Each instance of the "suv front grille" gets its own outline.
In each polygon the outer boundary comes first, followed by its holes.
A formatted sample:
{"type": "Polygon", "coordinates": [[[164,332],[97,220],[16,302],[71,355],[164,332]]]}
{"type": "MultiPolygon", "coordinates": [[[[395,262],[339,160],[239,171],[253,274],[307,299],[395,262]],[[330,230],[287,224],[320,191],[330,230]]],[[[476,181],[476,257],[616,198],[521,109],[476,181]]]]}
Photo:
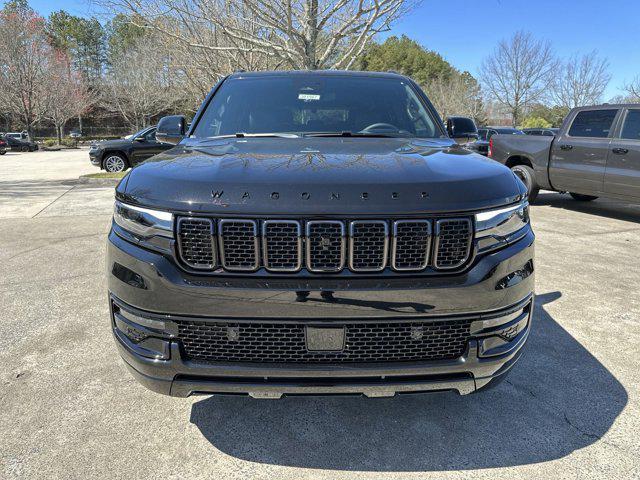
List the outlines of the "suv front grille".
{"type": "Polygon", "coordinates": [[[183,217],[178,219],[177,227],[179,247],[182,259],[188,266],[198,269],[210,269],[215,267],[216,251],[216,246],[214,224],[211,219],[203,218],[191,218],[183,217]]]}
{"type": "Polygon", "coordinates": [[[469,255],[471,244],[471,233],[472,229],[470,220],[466,218],[459,218],[455,219],[442,219],[436,221],[435,264],[436,268],[443,269],[455,269],[465,263],[469,255]]]}
{"type": "Polygon", "coordinates": [[[209,362],[261,362],[284,363],[340,363],[418,361],[453,359],[460,357],[465,351],[470,334],[471,319],[430,321],[396,323],[390,322],[332,323],[332,326],[342,326],[345,330],[345,341],[344,350],[335,352],[319,351],[309,351],[306,346],[305,325],[300,323],[242,322],[213,322],[178,320],[179,337],[182,341],[187,359],[209,362]]]}
{"type": "Polygon", "coordinates": [[[304,268],[313,273],[338,273],[346,267],[355,273],[380,272],[391,266],[394,271],[419,272],[431,266],[437,270],[455,270],[466,264],[470,258],[473,235],[472,220],[468,218],[409,219],[392,221],[382,220],[322,220],[304,221],[289,219],[276,220],[224,219],[216,220],[202,217],[179,217],[177,221],[178,251],[179,257],[186,266],[200,270],[212,270],[220,265],[227,271],[254,272],[262,266],[271,272],[296,272],[304,268]]]}
{"type": "Polygon", "coordinates": [[[221,259],[223,267],[230,270],[239,270],[252,271],[257,269],[259,265],[259,256],[257,224],[254,220],[231,220],[225,219],[219,221],[219,232],[221,259]]]}

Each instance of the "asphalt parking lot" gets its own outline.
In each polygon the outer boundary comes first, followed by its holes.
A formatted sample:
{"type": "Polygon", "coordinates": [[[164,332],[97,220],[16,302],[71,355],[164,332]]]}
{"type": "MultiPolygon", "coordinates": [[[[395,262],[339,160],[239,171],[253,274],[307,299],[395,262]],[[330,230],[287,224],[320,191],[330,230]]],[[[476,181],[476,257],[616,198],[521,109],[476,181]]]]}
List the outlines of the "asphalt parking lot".
{"type": "Polygon", "coordinates": [[[506,382],[485,394],[462,397],[452,393],[380,399],[352,398],[287,398],[277,401],[232,397],[169,398],[149,392],[134,381],[120,361],[109,330],[104,260],[105,237],[109,227],[113,188],[77,184],[77,175],[97,171],[89,164],[87,150],[7,155],[0,157],[0,478],[9,478],[445,478],[640,478],[640,206],[602,200],[582,204],[560,194],[542,193],[531,212],[537,237],[537,301],[533,331],[525,354],[506,382]]]}

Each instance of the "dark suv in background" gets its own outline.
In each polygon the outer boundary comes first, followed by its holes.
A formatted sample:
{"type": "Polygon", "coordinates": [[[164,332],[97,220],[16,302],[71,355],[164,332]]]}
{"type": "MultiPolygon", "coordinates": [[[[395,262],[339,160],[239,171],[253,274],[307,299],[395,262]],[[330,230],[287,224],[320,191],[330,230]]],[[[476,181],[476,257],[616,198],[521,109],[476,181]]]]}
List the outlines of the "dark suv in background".
{"type": "Polygon", "coordinates": [[[156,127],[152,126],[141,130],[132,135],[127,138],[103,141],[91,145],[89,153],[91,163],[108,172],[121,172],[147,159],[172,147],[172,144],[162,143],[156,140],[156,127]]]}
{"type": "Polygon", "coordinates": [[[120,354],[137,380],[155,391],[176,396],[207,393],[234,393],[274,399],[288,394],[359,394],[388,397],[399,393],[453,390],[465,395],[500,382],[518,359],[531,329],[534,280],[534,235],[530,226],[525,186],[507,167],[466,150],[449,137],[430,101],[410,78],[390,73],[328,71],[236,73],[222,80],[209,94],[188,130],[183,116],[164,117],[158,125],[157,138],[178,145],[133,168],[117,186],[112,227],[108,237],[107,260],[111,326],[120,354]]]}

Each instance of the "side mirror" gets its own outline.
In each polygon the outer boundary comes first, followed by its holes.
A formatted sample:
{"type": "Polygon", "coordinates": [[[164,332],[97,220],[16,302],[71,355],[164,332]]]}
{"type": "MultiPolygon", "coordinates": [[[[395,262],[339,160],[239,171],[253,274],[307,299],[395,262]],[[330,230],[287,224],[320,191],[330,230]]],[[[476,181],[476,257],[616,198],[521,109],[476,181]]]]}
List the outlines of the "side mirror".
{"type": "Polygon", "coordinates": [[[479,138],[477,128],[474,121],[470,118],[464,117],[449,117],[446,124],[448,135],[459,143],[467,143],[473,140],[477,140],[479,138]]]}
{"type": "Polygon", "coordinates": [[[145,141],[145,137],[143,136],[140,136],[136,137],[132,140],[139,142],[143,142],[145,141]]]}
{"type": "Polygon", "coordinates": [[[185,116],[179,115],[174,115],[161,118],[158,124],[156,132],[156,140],[163,143],[177,144],[185,137],[187,128],[186,129],[187,124],[185,116]]]}

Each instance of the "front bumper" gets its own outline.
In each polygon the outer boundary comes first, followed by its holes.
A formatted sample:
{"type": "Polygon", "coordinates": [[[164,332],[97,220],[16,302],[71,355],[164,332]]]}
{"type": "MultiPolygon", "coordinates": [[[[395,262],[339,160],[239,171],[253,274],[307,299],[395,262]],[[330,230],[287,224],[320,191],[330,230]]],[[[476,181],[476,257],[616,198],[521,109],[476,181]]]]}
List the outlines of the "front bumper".
{"type": "Polygon", "coordinates": [[[90,150],[89,152],[89,156],[91,164],[95,166],[101,166],[102,155],[102,151],[98,150],[90,150]]]}
{"type": "Polygon", "coordinates": [[[532,231],[517,242],[499,251],[476,258],[470,269],[459,275],[431,277],[305,278],[217,277],[191,275],[178,268],[171,258],[146,250],[127,242],[112,232],[109,237],[107,258],[111,311],[111,325],[120,354],[135,377],[148,388],[164,394],[180,396],[202,393],[238,393],[267,398],[301,394],[363,394],[369,396],[389,396],[400,393],[453,390],[463,394],[471,393],[502,378],[520,356],[529,333],[533,306],[533,263],[534,237],[532,231]],[[307,325],[334,324],[354,319],[424,322],[446,319],[471,318],[472,334],[464,354],[457,359],[416,362],[383,362],[359,364],[276,364],[229,362],[201,362],[188,359],[175,330],[151,343],[151,349],[133,341],[116,326],[116,317],[134,319],[141,317],[170,324],[179,319],[217,322],[286,319],[307,325]],[[497,341],[486,332],[519,324],[509,341],[497,341]],[[296,301],[295,291],[311,291],[307,302],[296,301]],[[330,302],[316,293],[322,290],[333,290],[335,299],[330,302]]]}

